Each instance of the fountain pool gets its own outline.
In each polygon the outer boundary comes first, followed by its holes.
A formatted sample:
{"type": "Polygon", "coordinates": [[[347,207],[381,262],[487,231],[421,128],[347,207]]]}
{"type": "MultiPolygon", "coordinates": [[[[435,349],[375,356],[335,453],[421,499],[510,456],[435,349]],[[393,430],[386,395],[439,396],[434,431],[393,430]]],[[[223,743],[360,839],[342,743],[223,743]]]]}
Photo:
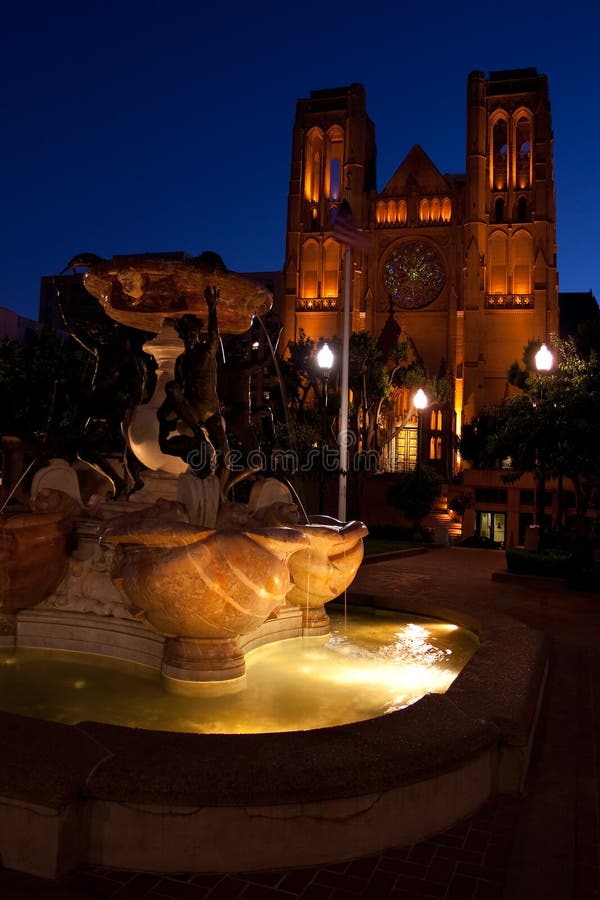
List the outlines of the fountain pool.
{"type": "Polygon", "coordinates": [[[351,723],[403,709],[428,693],[443,693],[477,649],[478,640],[470,630],[439,620],[410,615],[353,611],[350,617],[330,609],[331,633],[328,637],[293,638],[259,647],[247,654],[245,690],[223,696],[183,697],[166,693],[159,672],[133,663],[69,651],[20,649],[0,651],[0,709],[71,724],[86,720],[164,731],[229,734],[297,731],[351,723]]]}

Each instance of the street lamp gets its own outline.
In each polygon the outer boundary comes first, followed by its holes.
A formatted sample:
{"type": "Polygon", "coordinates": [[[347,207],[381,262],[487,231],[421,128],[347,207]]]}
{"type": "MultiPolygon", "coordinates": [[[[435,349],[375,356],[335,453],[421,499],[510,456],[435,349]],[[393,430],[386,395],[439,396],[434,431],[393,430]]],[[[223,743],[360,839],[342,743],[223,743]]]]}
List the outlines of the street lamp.
{"type": "Polygon", "coordinates": [[[417,479],[420,475],[420,461],[421,439],[422,441],[421,432],[422,428],[421,417],[422,412],[429,404],[429,399],[423,389],[419,388],[416,392],[413,398],[413,405],[417,412],[417,442],[416,467],[417,479]]]}
{"type": "Polygon", "coordinates": [[[543,343],[535,355],[535,364],[538,372],[546,372],[552,369],[553,362],[553,355],[547,347],[545,343],[543,343]]]}
{"type": "Polygon", "coordinates": [[[323,515],[325,502],[325,447],[327,446],[328,426],[328,384],[331,370],[334,360],[334,355],[327,343],[324,343],[317,355],[317,363],[322,372],[322,376],[324,381],[324,400],[323,415],[322,438],[322,452],[320,478],[320,489],[319,512],[323,515]]]}
{"type": "MultiPolygon", "coordinates": [[[[538,526],[538,550],[541,555],[542,547],[543,520],[545,503],[545,478],[544,463],[542,453],[542,449],[538,442],[538,493],[536,505],[536,523],[538,526]]],[[[550,371],[553,365],[553,355],[544,342],[534,356],[540,387],[539,397],[541,401],[543,398],[543,383],[542,374],[550,371]]]]}

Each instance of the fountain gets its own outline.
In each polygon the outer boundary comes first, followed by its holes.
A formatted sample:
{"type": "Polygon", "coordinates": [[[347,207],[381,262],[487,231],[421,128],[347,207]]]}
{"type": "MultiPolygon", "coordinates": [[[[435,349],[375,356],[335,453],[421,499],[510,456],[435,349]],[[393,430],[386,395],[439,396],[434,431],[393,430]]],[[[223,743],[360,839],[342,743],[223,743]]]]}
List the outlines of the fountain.
{"type": "MultiPolygon", "coordinates": [[[[24,648],[86,652],[155,669],[173,703],[244,695],[247,653],[296,638],[320,647],[331,631],[326,605],[345,594],[361,565],[366,525],[322,517],[307,518],[273,465],[258,466],[248,405],[248,371],[237,362],[238,383],[221,403],[218,361],[221,335],[242,335],[272,304],[268,291],[228,270],[215,253],[193,258],[169,254],[86,259],[85,286],[106,313],[95,345],[97,398],[77,451],[81,464],[55,457],[37,471],[32,483],[32,510],[0,520],[0,647],[7,667],[24,648]],[[120,381],[120,414],[124,437],[119,466],[96,451],[95,440],[113,413],[106,385],[120,381]],[[82,471],[96,478],[95,490],[82,498],[82,471]],[[234,488],[252,483],[247,502],[234,502],[234,488]]],[[[165,871],[250,869],[342,859],[429,834],[473,810],[498,789],[517,790],[522,785],[546,662],[540,641],[499,617],[490,625],[465,612],[434,605],[416,612],[484,636],[484,643],[446,693],[423,695],[427,686],[388,715],[365,713],[334,727],[282,729],[268,734],[172,734],[86,721],[64,724],[0,711],[7,740],[0,740],[0,768],[5,776],[0,804],[2,864],[52,878],[82,862],[165,871]],[[527,659],[531,680],[506,685],[496,697],[488,677],[517,646],[527,659]],[[500,646],[489,638],[490,628],[501,635],[500,646]],[[67,775],[65,758],[78,760],[67,775]]],[[[89,347],[89,333],[64,310],[73,334],[89,347]]]]}
{"type": "MultiPolygon", "coordinates": [[[[82,459],[92,459],[111,485],[114,501],[102,505],[99,518],[81,518],[73,531],[79,540],[75,558],[85,556],[91,529],[107,559],[103,566],[95,560],[96,590],[104,568],[106,605],[114,618],[116,586],[123,603],[122,618],[130,617],[164,638],[161,670],[167,689],[186,693],[207,686],[224,691],[243,687],[244,647],[305,632],[321,635],[329,630],[324,604],[340,595],[351,582],[361,562],[365,526],[358,522],[300,523],[300,513],[286,485],[246,461],[256,445],[240,445],[235,470],[229,441],[231,431],[222,414],[217,382],[221,336],[247,332],[255,316],[266,314],[272,303],[267,290],[227,270],[219,256],[208,252],[194,259],[142,254],[91,263],[84,276],[85,287],[97,298],[108,318],[97,327],[95,391],[110,409],[106,388],[115,369],[136,373],[144,367],[131,367],[131,330],[156,332],[142,347],[157,358],[156,386],[148,401],[123,410],[124,458],[130,464],[120,473],[86,448],[82,459]],[[248,504],[231,502],[231,487],[250,477],[254,482],[248,504]],[[116,502],[123,493],[129,500],[116,502]]],[[[44,581],[36,591],[14,571],[20,555],[13,552],[3,606],[6,612],[42,603],[63,613],[90,612],[78,608],[72,583],[58,584],[66,566],[65,518],[31,515],[13,520],[4,530],[6,550],[25,532],[33,542],[38,529],[44,531],[43,545],[53,564],[44,568],[44,581]]],[[[82,507],[72,483],[76,476],[66,461],[54,460],[35,476],[60,505],[67,496],[82,507]]],[[[251,437],[248,376],[235,363],[229,393],[246,395],[246,434],[251,437]]],[[[74,336],[89,342],[90,328],[64,310],[74,336]]],[[[138,400],[143,392],[128,382],[124,387],[138,400]]],[[[102,419],[102,405],[96,397],[93,406],[96,420],[102,419]]],[[[69,629],[86,628],[70,620],[69,629]]],[[[90,648],[83,635],[80,649],[90,648]]],[[[26,563],[20,573],[32,571],[26,563]]]]}

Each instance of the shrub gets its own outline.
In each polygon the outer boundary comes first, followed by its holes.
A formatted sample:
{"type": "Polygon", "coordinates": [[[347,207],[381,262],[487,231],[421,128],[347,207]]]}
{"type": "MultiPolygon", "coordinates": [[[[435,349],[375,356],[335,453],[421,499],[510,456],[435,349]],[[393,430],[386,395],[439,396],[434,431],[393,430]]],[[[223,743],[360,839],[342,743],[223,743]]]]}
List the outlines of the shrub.
{"type": "Polygon", "coordinates": [[[545,550],[541,553],[525,550],[521,548],[506,549],[507,568],[510,573],[523,574],[546,577],[568,578],[573,570],[573,554],[552,550],[545,550]]]}
{"type": "Polygon", "coordinates": [[[382,523],[378,524],[369,524],[369,537],[382,540],[399,541],[412,541],[414,534],[414,527],[411,525],[396,525],[382,523]]]}
{"type": "Polygon", "coordinates": [[[435,501],[442,493],[443,480],[439,474],[430,467],[422,466],[420,472],[413,471],[400,474],[395,477],[388,491],[387,502],[391,505],[401,510],[407,518],[416,524],[429,513],[435,501]]]}

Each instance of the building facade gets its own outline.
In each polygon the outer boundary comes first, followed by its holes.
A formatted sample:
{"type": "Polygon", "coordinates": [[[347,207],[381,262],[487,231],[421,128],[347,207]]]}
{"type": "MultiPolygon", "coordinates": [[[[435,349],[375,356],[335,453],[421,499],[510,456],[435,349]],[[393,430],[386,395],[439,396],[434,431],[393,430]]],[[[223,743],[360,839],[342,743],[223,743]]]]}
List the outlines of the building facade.
{"type": "MultiPolygon", "coordinates": [[[[547,78],[533,68],[489,73],[473,72],[467,78],[465,174],[442,174],[420,146],[414,146],[383,189],[377,190],[375,127],[367,115],[365,89],[360,85],[311,92],[310,98],[298,100],[294,126],[284,276],[282,349],[303,331],[313,339],[341,337],[345,287],[343,283],[345,247],[332,236],[332,222],[341,200],[349,200],[356,226],[370,238],[368,249],[353,251],[349,296],[351,331],[368,331],[379,338],[392,324],[422,364],[429,379],[443,375],[451,387],[451,399],[438,403],[423,415],[419,451],[449,479],[459,469],[455,436],[487,405],[500,403],[507,394],[506,371],[530,340],[545,340],[559,329],[553,139],[547,78]]],[[[388,469],[401,470],[414,467],[417,430],[408,391],[397,389],[386,428],[385,462],[388,469]]]]}

